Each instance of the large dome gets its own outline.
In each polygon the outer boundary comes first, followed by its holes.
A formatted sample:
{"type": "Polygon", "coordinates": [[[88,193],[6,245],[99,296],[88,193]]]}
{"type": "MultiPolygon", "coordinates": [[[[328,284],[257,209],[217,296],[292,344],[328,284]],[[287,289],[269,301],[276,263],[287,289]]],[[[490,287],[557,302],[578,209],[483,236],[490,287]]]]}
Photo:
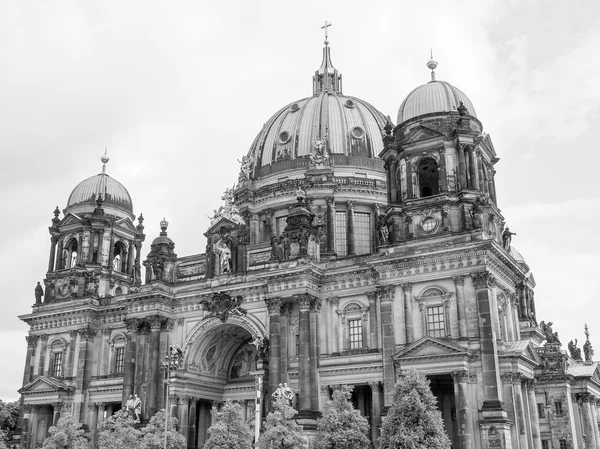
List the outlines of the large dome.
{"type": "MultiPolygon", "coordinates": [[[[88,178],[78,184],[70,194],[65,212],[71,212],[77,214],[91,213],[96,208],[98,198],[101,196],[103,200],[102,206],[107,213],[123,218],[127,217],[133,220],[133,202],[127,190],[122,184],[105,173],[105,166],[103,167],[102,173],[88,178]]],[[[103,158],[104,163],[108,162],[108,158],[103,158]]]]}
{"type": "Polygon", "coordinates": [[[329,46],[323,49],[323,63],[313,79],[313,96],[290,103],[274,114],[266,123],[255,139],[249,151],[248,156],[254,167],[252,177],[256,179],[278,172],[298,167],[308,163],[308,156],[313,153],[316,141],[325,141],[325,149],[332,158],[335,165],[365,165],[379,168],[379,160],[368,163],[367,159],[376,159],[379,152],[383,150],[382,132],[387,119],[383,114],[368,103],[358,98],[343,95],[341,91],[341,77],[333,67],[330,59],[329,46]]]}
{"type": "Polygon", "coordinates": [[[402,103],[399,109],[397,119],[398,124],[402,123],[412,118],[423,115],[433,113],[440,113],[456,111],[462,101],[471,116],[476,117],[475,109],[467,96],[460,90],[447,82],[434,80],[418,87],[411,92],[402,103]]]}

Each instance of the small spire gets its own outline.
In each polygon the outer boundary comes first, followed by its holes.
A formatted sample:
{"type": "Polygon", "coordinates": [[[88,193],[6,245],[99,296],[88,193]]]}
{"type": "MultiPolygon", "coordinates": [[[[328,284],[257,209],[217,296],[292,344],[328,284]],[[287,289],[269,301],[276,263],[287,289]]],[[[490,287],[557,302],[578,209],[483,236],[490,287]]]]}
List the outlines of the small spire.
{"type": "Polygon", "coordinates": [[[105,151],[103,157],[102,155],[101,159],[102,164],[103,162],[102,173],[105,174],[105,171],[106,163],[108,163],[110,159],[107,156],[107,147],[105,147],[105,151]]]}
{"type": "Polygon", "coordinates": [[[432,53],[432,49],[430,47],[430,59],[427,63],[427,67],[431,70],[431,81],[436,81],[435,75],[435,71],[434,71],[438,64],[438,62],[433,59],[432,53]]]}
{"type": "Polygon", "coordinates": [[[328,24],[327,19],[322,27],[321,25],[321,29],[324,29],[325,35],[325,36],[324,44],[327,46],[329,42],[328,41],[328,26],[329,28],[332,24],[333,23],[329,23],[328,24]]]}
{"type": "Polygon", "coordinates": [[[333,24],[326,22],[321,28],[325,30],[325,38],[323,52],[323,58],[321,66],[315,73],[313,80],[313,95],[317,95],[323,92],[332,92],[341,93],[341,76],[333,66],[331,60],[329,43],[328,38],[328,32],[327,28],[333,24]]]}
{"type": "Polygon", "coordinates": [[[166,233],[169,224],[164,217],[163,219],[160,223],[161,232],[160,235],[163,236],[167,236],[167,231],[166,233]]]}

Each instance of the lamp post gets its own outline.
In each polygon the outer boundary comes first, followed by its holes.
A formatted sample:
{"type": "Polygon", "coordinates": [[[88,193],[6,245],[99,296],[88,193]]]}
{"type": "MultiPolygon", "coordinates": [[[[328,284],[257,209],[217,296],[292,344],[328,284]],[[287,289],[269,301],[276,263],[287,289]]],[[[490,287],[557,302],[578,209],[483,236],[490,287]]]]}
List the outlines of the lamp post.
{"type": "Polygon", "coordinates": [[[177,345],[170,345],[168,353],[165,357],[165,361],[162,363],[162,367],[166,374],[164,382],[166,386],[165,411],[164,448],[167,449],[167,436],[169,412],[169,397],[170,373],[179,369],[183,356],[183,350],[177,345]]]}

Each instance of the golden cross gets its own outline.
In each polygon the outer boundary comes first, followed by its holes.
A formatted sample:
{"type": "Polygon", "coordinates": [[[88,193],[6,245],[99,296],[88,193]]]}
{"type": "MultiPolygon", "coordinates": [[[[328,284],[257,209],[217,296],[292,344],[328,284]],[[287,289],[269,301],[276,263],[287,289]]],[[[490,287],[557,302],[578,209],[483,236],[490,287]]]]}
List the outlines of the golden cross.
{"type": "Polygon", "coordinates": [[[331,26],[332,24],[325,21],[324,25],[320,28],[325,30],[325,42],[327,43],[328,36],[328,32],[327,28],[331,26]]]}

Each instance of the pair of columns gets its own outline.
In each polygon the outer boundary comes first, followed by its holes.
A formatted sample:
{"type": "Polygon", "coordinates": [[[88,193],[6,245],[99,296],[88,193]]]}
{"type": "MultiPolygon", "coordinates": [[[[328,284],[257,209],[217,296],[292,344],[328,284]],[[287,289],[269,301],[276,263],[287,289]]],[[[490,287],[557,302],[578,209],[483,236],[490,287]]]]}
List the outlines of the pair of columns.
{"type": "Polygon", "coordinates": [[[186,438],[188,448],[201,448],[208,438],[207,431],[210,427],[211,423],[211,415],[212,401],[204,401],[198,398],[189,396],[180,396],[175,394],[169,396],[169,400],[170,416],[176,418],[178,421],[177,431],[186,438]]]}

